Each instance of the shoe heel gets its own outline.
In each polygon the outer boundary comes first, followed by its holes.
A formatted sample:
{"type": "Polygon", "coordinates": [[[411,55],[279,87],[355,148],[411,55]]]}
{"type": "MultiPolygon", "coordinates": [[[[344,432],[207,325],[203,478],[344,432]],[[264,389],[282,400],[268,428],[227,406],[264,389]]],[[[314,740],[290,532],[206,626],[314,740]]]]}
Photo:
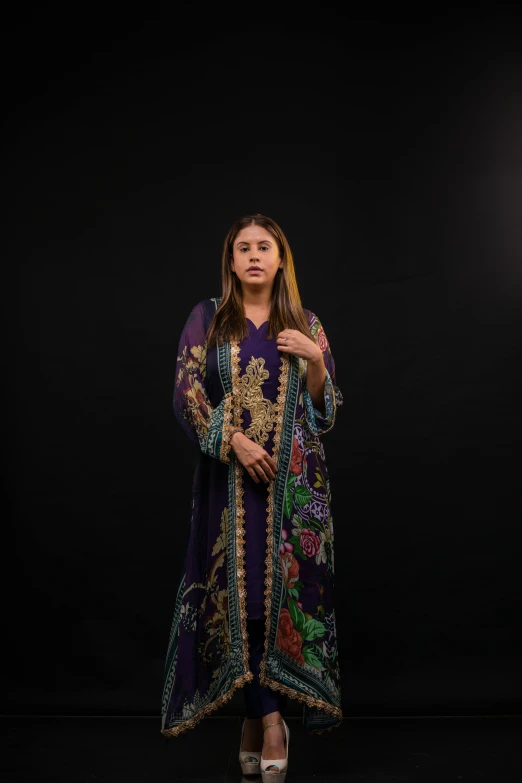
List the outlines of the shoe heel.
{"type": "Polygon", "coordinates": [[[263,772],[261,773],[262,779],[262,783],[284,783],[286,776],[286,771],[279,773],[275,773],[263,772]]]}

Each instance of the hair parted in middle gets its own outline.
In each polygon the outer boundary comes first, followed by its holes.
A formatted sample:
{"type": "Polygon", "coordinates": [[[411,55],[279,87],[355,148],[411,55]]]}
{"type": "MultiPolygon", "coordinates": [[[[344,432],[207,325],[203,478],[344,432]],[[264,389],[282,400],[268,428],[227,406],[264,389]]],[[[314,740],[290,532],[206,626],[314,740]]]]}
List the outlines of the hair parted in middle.
{"type": "Polygon", "coordinates": [[[275,238],[283,266],[277,270],[273,283],[270,314],[268,324],[268,339],[274,337],[285,328],[296,329],[315,341],[304,313],[296,279],[293,257],[289,244],[280,226],[269,217],[256,213],[239,218],[230,228],[224,241],[222,256],[222,300],[211,321],[207,335],[207,347],[208,351],[216,342],[221,345],[224,341],[235,339],[240,341],[248,336],[248,329],[242,296],[241,282],[231,267],[234,241],[242,229],[251,225],[257,225],[267,230],[275,238]]]}

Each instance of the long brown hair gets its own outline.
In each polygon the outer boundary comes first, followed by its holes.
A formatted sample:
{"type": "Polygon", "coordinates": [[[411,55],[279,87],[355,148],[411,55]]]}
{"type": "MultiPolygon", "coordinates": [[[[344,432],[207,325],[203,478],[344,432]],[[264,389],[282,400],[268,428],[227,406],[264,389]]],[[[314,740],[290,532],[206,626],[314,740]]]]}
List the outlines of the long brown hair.
{"type": "Polygon", "coordinates": [[[296,278],[293,257],[288,241],[278,224],[270,218],[260,214],[249,214],[237,220],[229,230],[224,241],[222,256],[222,300],[211,321],[207,335],[207,347],[208,351],[217,342],[221,345],[225,340],[235,339],[240,341],[248,336],[248,328],[243,304],[241,282],[231,268],[230,262],[232,258],[234,241],[241,230],[250,225],[256,225],[266,229],[275,239],[283,265],[277,272],[273,282],[270,313],[268,321],[268,338],[274,337],[285,328],[295,329],[314,340],[302,306],[296,278]]]}

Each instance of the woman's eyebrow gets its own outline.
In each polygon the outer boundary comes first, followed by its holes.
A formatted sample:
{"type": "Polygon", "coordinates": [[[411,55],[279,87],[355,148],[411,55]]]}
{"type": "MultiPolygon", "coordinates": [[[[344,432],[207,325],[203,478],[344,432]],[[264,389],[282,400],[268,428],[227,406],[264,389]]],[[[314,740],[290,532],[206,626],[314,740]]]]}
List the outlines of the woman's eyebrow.
{"type": "MultiPolygon", "coordinates": [[[[265,239],[257,242],[258,245],[266,243],[271,244],[270,240],[266,239],[265,239]]],[[[239,241],[237,244],[237,246],[245,244],[245,245],[249,245],[250,243],[251,242],[243,241],[239,241]]]]}

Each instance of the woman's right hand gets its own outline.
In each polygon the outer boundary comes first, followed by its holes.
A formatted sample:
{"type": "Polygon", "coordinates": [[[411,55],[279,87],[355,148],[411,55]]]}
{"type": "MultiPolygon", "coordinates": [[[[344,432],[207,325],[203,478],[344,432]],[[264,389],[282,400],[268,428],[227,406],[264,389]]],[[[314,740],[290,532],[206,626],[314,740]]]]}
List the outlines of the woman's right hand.
{"type": "Polygon", "coordinates": [[[261,479],[266,483],[275,478],[277,467],[275,460],[258,444],[240,432],[235,432],[232,436],[230,442],[235,454],[255,482],[259,484],[261,479]]]}

